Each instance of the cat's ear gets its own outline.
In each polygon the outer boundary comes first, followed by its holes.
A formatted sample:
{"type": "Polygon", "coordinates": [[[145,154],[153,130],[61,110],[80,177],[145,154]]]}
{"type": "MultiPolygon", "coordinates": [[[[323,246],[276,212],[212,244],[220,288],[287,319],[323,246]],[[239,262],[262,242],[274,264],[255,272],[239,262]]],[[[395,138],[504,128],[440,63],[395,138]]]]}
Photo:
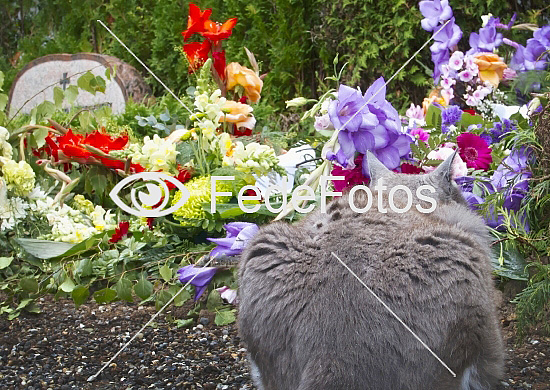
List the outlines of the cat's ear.
{"type": "Polygon", "coordinates": [[[371,182],[371,183],[375,182],[381,178],[389,175],[391,172],[385,165],[381,163],[375,155],[371,152],[367,150],[365,157],[367,161],[368,166],[368,170],[371,182]]]}
{"type": "Polygon", "coordinates": [[[445,160],[441,163],[439,165],[431,174],[433,176],[437,178],[442,179],[447,182],[451,182],[452,176],[452,165],[456,155],[457,151],[455,150],[452,155],[451,155],[445,160]]]}

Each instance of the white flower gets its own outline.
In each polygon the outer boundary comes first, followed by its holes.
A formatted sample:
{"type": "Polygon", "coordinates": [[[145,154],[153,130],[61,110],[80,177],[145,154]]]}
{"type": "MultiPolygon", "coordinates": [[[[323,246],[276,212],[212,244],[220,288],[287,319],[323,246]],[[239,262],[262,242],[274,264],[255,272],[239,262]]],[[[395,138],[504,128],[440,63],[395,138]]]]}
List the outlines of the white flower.
{"type": "Polygon", "coordinates": [[[450,68],[456,71],[460,70],[462,68],[464,61],[464,56],[463,52],[459,51],[455,51],[452,55],[449,60],[449,68],[450,68]]]}
{"type": "Polygon", "coordinates": [[[144,144],[140,152],[133,155],[133,160],[145,167],[147,170],[154,171],[160,171],[170,173],[173,169],[171,168],[175,167],[177,154],[176,148],[176,144],[166,139],[160,138],[156,133],[151,140],[148,135],[144,139],[144,144]]]}

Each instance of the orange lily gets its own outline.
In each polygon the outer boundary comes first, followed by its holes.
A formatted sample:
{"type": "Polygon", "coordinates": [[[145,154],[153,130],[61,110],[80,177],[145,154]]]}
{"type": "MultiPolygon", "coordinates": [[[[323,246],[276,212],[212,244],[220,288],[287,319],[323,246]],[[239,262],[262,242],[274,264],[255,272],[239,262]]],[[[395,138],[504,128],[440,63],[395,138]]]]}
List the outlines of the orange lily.
{"type": "Polygon", "coordinates": [[[182,32],[185,41],[187,41],[192,34],[197,33],[201,33],[205,31],[205,24],[208,20],[212,12],[212,9],[208,9],[201,11],[199,7],[194,4],[190,3],[189,6],[189,12],[187,28],[186,30],[182,32]]]}

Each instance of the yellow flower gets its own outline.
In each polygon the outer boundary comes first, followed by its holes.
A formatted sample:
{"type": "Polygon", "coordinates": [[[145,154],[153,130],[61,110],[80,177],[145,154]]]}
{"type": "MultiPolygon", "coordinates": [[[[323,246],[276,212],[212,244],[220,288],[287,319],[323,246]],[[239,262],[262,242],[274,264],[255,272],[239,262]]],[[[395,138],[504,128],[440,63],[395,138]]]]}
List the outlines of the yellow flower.
{"type": "Polygon", "coordinates": [[[252,70],[242,66],[236,62],[232,62],[226,66],[227,80],[227,89],[229,90],[233,89],[237,85],[241,85],[245,90],[245,95],[249,98],[251,102],[255,103],[259,101],[262,87],[263,87],[263,82],[256,73],[252,70]]]}
{"type": "Polygon", "coordinates": [[[499,56],[493,53],[479,53],[474,56],[474,63],[478,66],[479,70],[479,76],[482,81],[491,83],[496,88],[503,76],[503,73],[507,66],[502,60],[499,56]]]}
{"type": "Polygon", "coordinates": [[[440,96],[440,88],[435,88],[437,89],[432,90],[427,98],[424,98],[422,105],[423,116],[425,116],[431,104],[434,102],[441,104],[443,106],[447,106],[447,102],[444,98],[440,96]]]}
{"type": "Polygon", "coordinates": [[[2,172],[7,185],[8,190],[12,190],[17,196],[24,196],[29,194],[34,189],[35,181],[35,174],[31,166],[24,161],[17,162],[0,157],[0,162],[2,166],[2,172]]]}
{"type": "MultiPolygon", "coordinates": [[[[184,205],[172,214],[179,219],[182,226],[191,226],[194,225],[185,219],[201,219],[206,217],[206,213],[203,207],[203,203],[210,203],[211,199],[211,180],[210,176],[201,176],[192,179],[183,185],[188,189],[190,196],[184,205]]],[[[232,192],[232,184],[228,181],[216,181],[216,192],[232,192]]],[[[221,197],[216,197],[216,203],[227,203],[231,198],[231,196],[223,196],[221,197]]],[[[182,197],[181,191],[178,191],[175,195],[172,201],[172,205],[176,204],[182,197]]]]}
{"type": "Polygon", "coordinates": [[[236,124],[237,128],[244,127],[248,129],[252,129],[255,125],[256,121],[252,114],[253,108],[249,105],[234,101],[228,100],[223,106],[223,110],[226,114],[220,118],[220,122],[227,122],[236,124]]]}
{"type": "Polygon", "coordinates": [[[89,200],[85,199],[84,195],[78,194],[73,199],[75,206],[76,209],[87,214],[87,215],[91,215],[94,211],[94,207],[93,203],[89,200]]]}

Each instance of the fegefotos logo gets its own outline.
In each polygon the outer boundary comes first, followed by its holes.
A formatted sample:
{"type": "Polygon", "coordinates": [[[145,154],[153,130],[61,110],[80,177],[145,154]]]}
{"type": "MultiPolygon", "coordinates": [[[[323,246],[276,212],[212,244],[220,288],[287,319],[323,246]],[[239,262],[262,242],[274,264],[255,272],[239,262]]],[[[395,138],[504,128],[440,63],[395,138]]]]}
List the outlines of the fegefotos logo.
{"type": "MultiPolygon", "coordinates": [[[[121,209],[130,214],[141,217],[161,217],[172,213],[184,205],[190,197],[190,193],[182,183],[173,177],[159,172],[144,172],[127,177],[117,184],[109,194],[112,199],[121,209]],[[166,182],[172,183],[181,193],[181,198],[173,205],[165,210],[169,200],[169,189],[166,182]],[[138,187],[130,189],[130,200],[135,209],[127,205],[118,195],[126,186],[140,183],[138,187]],[[137,192],[140,188],[147,191],[137,192]]],[[[387,195],[389,209],[396,213],[405,213],[411,209],[415,198],[430,204],[428,209],[419,204],[415,204],[415,209],[422,213],[431,213],[437,208],[437,201],[427,193],[435,194],[435,189],[429,185],[420,186],[413,192],[407,186],[399,185],[388,188],[384,183],[384,179],[379,179],[374,187],[374,191],[377,195],[377,210],[382,213],[387,213],[388,209],[384,205],[383,198],[387,195]],[[396,196],[405,199],[400,192],[404,193],[407,200],[404,207],[398,207],[395,202],[396,196]]],[[[257,213],[263,205],[272,213],[279,213],[287,208],[288,192],[284,180],[281,185],[272,185],[266,188],[260,188],[254,185],[247,185],[240,188],[237,198],[239,209],[246,213],[257,213]],[[277,209],[271,203],[271,195],[281,195],[282,202],[277,209]],[[249,190],[253,191],[257,195],[245,195],[249,190]],[[255,203],[245,203],[252,200],[255,203]],[[263,199],[265,203],[258,203],[263,199]]],[[[356,185],[350,191],[348,197],[349,206],[355,213],[365,213],[373,207],[374,192],[366,185],[356,185]],[[363,207],[358,207],[356,203],[356,197],[361,191],[365,194],[367,201],[363,207]]],[[[315,204],[311,203],[304,208],[300,205],[316,199],[314,190],[310,187],[305,185],[300,185],[293,189],[290,195],[290,202],[294,210],[300,213],[309,213],[315,208],[315,204]]],[[[326,213],[327,200],[329,197],[342,196],[341,192],[329,191],[326,184],[330,181],[344,180],[344,176],[320,176],[320,213],[326,213]]],[[[235,176],[211,176],[211,182],[210,211],[213,215],[216,211],[216,198],[224,196],[232,196],[232,192],[216,191],[216,185],[217,181],[235,181],[235,176]]]]}

